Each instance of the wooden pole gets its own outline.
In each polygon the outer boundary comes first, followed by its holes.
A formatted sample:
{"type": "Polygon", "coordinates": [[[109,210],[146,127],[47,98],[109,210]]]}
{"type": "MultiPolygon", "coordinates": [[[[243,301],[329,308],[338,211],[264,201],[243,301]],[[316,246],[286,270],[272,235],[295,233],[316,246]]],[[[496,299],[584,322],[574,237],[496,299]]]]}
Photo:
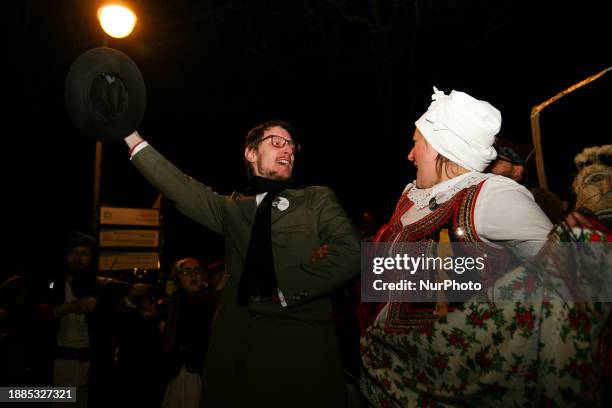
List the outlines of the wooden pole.
{"type": "Polygon", "coordinates": [[[544,159],[541,138],[541,132],[539,119],[540,113],[543,109],[555,102],[564,96],[589,83],[599,78],[612,69],[612,67],[609,67],[573,85],[542,103],[533,107],[531,113],[531,121],[532,137],[536,153],[535,155],[537,172],[538,172],[538,180],[541,187],[547,188],[547,180],[545,172],[544,159]]]}
{"type": "Polygon", "coordinates": [[[92,217],[92,235],[97,239],[99,239],[98,232],[99,234],[100,208],[100,186],[101,176],[102,154],[102,141],[96,141],[95,157],[94,178],[93,194],[92,217]]]}

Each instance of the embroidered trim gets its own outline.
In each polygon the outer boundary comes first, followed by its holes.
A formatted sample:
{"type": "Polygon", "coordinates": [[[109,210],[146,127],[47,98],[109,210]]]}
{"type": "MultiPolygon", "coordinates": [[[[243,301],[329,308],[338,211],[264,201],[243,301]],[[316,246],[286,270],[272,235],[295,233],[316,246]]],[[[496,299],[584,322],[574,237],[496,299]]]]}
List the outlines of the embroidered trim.
{"type": "Polygon", "coordinates": [[[416,209],[422,209],[428,206],[433,196],[438,204],[446,202],[454,196],[460,191],[469,187],[479,184],[493,175],[487,173],[469,172],[426,189],[422,189],[416,188],[416,182],[410,183],[405,190],[407,197],[413,202],[416,209]]]}
{"type": "Polygon", "coordinates": [[[421,309],[413,308],[411,303],[399,302],[394,302],[389,305],[387,317],[385,324],[385,332],[402,332],[409,329],[424,327],[433,324],[440,317],[435,314],[435,309],[433,310],[429,307],[421,309]]]}
{"type": "MultiPolygon", "coordinates": [[[[465,188],[457,193],[449,200],[417,222],[403,227],[401,223],[401,218],[404,213],[413,206],[408,194],[403,194],[389,223],[382,228],[377,235],[375,242],[437,242],[438,238],[434,235],[443,227],[452,225],[454,230],[451,234],[453,242],[467,242],[482,243],[482,247],[487,247],[487,251],[492,251],[489,246],[482,242],[474,227],[474,211],[476,200],[486,179],[479,183],[465,188]]],[[[405,302],[392,302],[389,304],[385,326],[385,332],[400,332],[432,324],[441,317],[436,312],[436,303],[421,303],[422,307],[414,308],[413,304],[405,302]]],[[[506,262],[506,259],[502,256],[499,262],[506,262]]]]}

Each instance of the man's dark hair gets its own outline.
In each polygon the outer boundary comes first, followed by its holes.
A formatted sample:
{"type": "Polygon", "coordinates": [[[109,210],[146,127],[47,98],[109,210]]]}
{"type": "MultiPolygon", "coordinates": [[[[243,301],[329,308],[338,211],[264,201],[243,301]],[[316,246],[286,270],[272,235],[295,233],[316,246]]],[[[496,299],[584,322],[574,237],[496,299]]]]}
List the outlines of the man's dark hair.
{"type": "MultiPolygon", "coordinates": [[[[280,120],[270,120],[256,126],[249,131],[245,139],[245,149],[248,148],[257,149],[257,148],[263,137],[265,130],[269,129],[273,127],[280,127],[284,129],[288,132],[293,136],[294,131],[293,127],[290,123],[280,120]]],[[[244,157],[244,161],[247,173],[248,178],[253,177],[253,171],[250,163],[244,157]]]]}

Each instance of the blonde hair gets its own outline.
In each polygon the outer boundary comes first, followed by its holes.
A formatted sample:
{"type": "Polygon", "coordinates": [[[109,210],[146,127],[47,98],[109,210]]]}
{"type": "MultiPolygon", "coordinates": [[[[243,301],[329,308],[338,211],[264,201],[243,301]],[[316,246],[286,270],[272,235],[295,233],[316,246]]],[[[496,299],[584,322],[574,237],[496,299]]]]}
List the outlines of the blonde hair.
{"type": "MultiPolygon", "coordinates": [[[[449,159],[440,153],[436,151],[439,154],[436,158],[436,184],[442,181],[443,172],[447,179],[450,179],[470,171],[449,159]],[[449,168],[451,169],[451,173],[449,173],[449,168]]],[[[422,136],[425,143],[429,146],[429,143],[426,138],[422,136]]]]}

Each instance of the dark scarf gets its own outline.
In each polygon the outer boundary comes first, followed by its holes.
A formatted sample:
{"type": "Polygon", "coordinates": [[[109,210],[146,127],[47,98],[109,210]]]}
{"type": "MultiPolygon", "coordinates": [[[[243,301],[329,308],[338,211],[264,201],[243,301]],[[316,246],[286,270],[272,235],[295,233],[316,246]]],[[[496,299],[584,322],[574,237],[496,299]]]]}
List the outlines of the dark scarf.
{"type": "Polygon", "coordinates": [[[238,305],[246,305],[251,297],[267,297],[278,296],[278,285],[275,273],[271,239],[271,215],[272,203],[276,196],[288,186],[290,182],[283,180],[272,180],[257,176],[253,176],[248,182],[246,195],[256,195],[264,192],[268,192],[257,209],[251,233],[250,241],[239,285],[238,298],[238,305]]]}
{"type": "MultiPolygon", "coordinates": [[[[97,280],[95,272],[88,268],[77,272],[72,276],[71,289],[75,297],[79,299],[87,297],[97,297],[97,280]]],[[[62,288],[63,291],[63,285],[62,288]]]]}

